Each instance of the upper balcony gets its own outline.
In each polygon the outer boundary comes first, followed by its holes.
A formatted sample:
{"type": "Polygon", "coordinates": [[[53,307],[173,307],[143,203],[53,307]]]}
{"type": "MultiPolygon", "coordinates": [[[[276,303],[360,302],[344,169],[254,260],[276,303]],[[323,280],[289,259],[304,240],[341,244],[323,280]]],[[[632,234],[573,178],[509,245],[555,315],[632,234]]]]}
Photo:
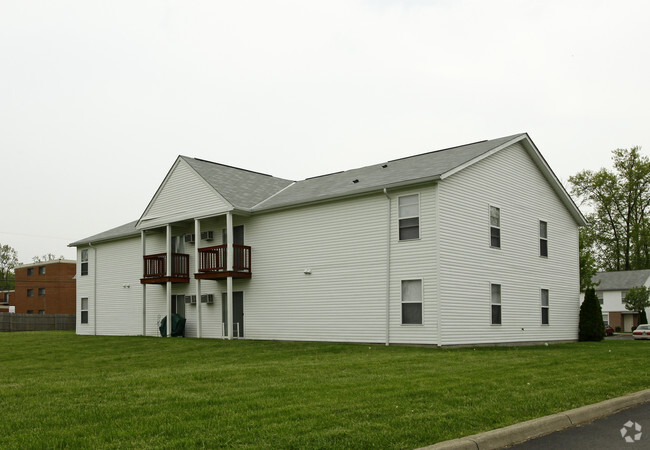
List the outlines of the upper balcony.
{"type": "Polygon", "coordinates": [[[227,245],[223,245],[203,248],[198,249],[200,262],[199,267],[199,273],[195,274],[195,278],[200,279],[225,279],[229,277],[238,278],[251,278],[251,247],[237,244],[233,244],[233,271],[227,271],[227,262],[228,258],[227,251],[227,245]]]}
{"type": "Polygon", "coordinates": [[[141,280],[141,284],[162,284],[168,282],[185,283],[189,283],[189,254],[172,253],[171,276],[167,276],[167,253],[157,254],[144,256],[144,274],[141,280]]]}

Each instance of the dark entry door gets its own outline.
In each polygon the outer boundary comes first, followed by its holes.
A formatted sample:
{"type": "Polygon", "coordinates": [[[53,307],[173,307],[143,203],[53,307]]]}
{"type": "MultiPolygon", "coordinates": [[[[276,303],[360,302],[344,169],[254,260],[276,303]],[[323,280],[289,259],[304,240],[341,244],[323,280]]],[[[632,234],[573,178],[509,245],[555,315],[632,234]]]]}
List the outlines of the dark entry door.
{"type": "MultiPolygon", "coordinates": [[[[241,225],[233,227],[233,244],[244,245],[244,225],[241,225]]],[[[225,244],[227,241],[227,230],[223,228],[222,233],[222,242],[225,244]]]]}
{"type": "MultiPolygon", "coordinates": [[[[232,329],[233,337],[244,338],[244,321],[243,298],[243,292],[239,291],[233,293],[233,324],[232,329]]],[[[225,335],[228,336],[230,329],[228,325],[227,306],[227,294],[222,292],[222,315],[225,335]]]]}

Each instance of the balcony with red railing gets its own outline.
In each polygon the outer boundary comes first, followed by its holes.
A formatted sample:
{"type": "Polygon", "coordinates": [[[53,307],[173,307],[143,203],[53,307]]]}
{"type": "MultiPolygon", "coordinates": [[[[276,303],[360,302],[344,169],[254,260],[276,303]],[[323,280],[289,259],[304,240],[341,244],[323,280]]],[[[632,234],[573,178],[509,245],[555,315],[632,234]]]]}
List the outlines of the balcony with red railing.
{"type": "Polygon", "coordinates": [[[144,273],[140,283],[145,284],[160,284],[168,282],[189,283],[189,254],[172,253],[171,276],[167,275],[167,253],[159,253],[161,254],[148,255],[144,256],[144,273]]]}
{"type": "Polygon", "coordinates": [[[228,277],[239,278],[251,278],[251,247],[237,244],[233,244],[233,270],[227,271],[227,254],[228,250],[227,245],[222,245],[198,249],[199,255],[199,269],[197,274],[195,274],[195,278],[200,279],[224,279],[228,277]]]}

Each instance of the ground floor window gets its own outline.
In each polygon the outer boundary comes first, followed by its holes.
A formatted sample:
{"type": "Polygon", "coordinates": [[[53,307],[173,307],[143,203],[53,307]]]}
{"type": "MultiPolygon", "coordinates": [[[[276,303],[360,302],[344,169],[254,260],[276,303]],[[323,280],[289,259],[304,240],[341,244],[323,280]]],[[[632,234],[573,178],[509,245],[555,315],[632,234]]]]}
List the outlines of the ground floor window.
{"type": "Polygon", "coordinates": [[[88,298],[81,298],[81,323],[84,324],[88,324],[88,298]]]}
{"type": "Polygon", "coordinates": [[[499,325],[502,323],[501,300],[501,284],[491,284],[491,324],[495,325],[499,325]]]}
{"type": "Polygon", "coordinates": [[[402,317],[402,324],[422,324],[422,280],[402,280],[401,289],[402,317]]]}
{"type": "Polygon", "coordinates": [[[606,327],[609,326],[609,313],[602,313],[603,322],[606,327]]]}
{"type": "Polygon", "coordinates": [[[549,291],[546,289],[541,289],[541,317],[543,325],[549,325],[549,291]]]}

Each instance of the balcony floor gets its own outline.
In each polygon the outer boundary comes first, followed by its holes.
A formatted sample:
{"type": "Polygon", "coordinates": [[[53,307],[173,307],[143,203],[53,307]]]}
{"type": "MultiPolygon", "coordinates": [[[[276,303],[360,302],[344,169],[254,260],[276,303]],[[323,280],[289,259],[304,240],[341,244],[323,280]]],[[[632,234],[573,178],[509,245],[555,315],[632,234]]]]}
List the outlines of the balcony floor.
{"type": "Polygon", "coordinates": [[[161,277],[143,278],[140,280],[141,284],[164,284],[168,282],[177,283],[189,283],[190,280],[189,277],[169,277],[165,276],[161,277]]]}
{"type": "Polygon", "coordinates": [[[197,273],[193,276],[197,279],[205,279],[220,280],[225,279],[229,277],[243,279],[248,279],[252,278],[252,274],[250,272],[234,271],[220,271],[218,272],[205,272],[197,273]]]}

